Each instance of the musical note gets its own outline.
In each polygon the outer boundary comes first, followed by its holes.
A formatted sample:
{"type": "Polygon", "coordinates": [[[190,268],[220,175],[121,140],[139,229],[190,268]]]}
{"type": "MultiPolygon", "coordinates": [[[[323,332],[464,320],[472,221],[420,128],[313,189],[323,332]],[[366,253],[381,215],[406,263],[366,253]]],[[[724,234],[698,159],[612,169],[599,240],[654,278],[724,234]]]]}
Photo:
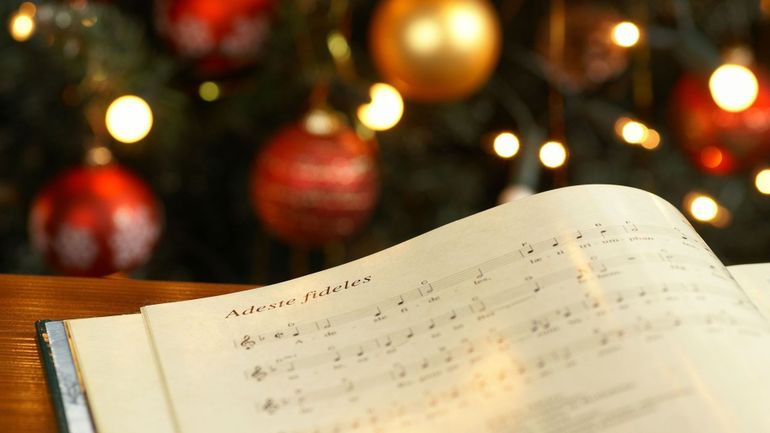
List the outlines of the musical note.
{"type": "Polygon", "coordinates": [[[522,254],[522,257],[524,254],[528,255],[532,254],[534,252],[534,248],[531,243],[524,242],[521,244],[523,248],[519,250],[522,254]]]}
{"type": "Polygon", "coordinates": [[[399,296],[399,302],[398,300],[397,305],[401,306],[402,305],[405,303],[404,297],[403,296],[399,296]]]}
{"type": "Polygon", "coordinates": [[[629,232],[638,232],[639,230],[637,226],[631,222],[627,220],[626,219],[624,226],[623,226],[626,231],[629,232]]]}
{"type": "Polygon", "coordinates": [[[433,293],[434,289],[431,283],[426,280],[425,280],[421,282],[422,287],[418,289],[420,293],[422,295],[433,293]]]}
{"type": "Polygon", "coordinates": [[[473,304],[472,302],[471,307],[472,311],[477,312],[482,312],[486,310],[487,308],[485,303],[481,300],[476,297],[474,297],[473,304]]]}

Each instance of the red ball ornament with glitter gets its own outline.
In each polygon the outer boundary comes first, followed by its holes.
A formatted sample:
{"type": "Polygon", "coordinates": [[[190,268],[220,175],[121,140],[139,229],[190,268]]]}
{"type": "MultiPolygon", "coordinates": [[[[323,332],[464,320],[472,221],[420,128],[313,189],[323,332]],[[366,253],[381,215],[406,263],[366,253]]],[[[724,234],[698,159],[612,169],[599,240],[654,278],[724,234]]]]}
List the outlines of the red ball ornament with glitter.
{"type": "Polygon", "coordinates": [[[368,220],[375,206],[378,193],[378,179],[373,145],[363,140],[353,131],[339,122],[333,115],[322,111],[313,111],[301,122],[284,128],[270,139],[257,159],[252,174],[253,203],[257,212],[267,229],[281,239],[295,246],[315,247],[346,238],[361,229],[368,220]]]}
{"type": "Polygon", "coordinates": [[[159,30],[166,38],[171,46],[179,55],[195,60],[199,74],[206,76],[220,76],[241,68],[252,63],[259,57],[269,30],[275,0],[162,0],[157,3],[156,12],[156,20],[159,30]]]}
{"type": "Polygon", "coordinates": [[[118,164],[93,167],[89,166],[72,169],[55,178],[36,198],[31,209],[29,223],[30,236],[34,247],[44,255],[52,267],[65,274],[80,276],[101,276],[120,271],[129,271],[145,263],[150,257],[161,232],[161,213],[158,203],[149,188],[137,177],[118,164]]]}
{"type": "Polygon", "coordinates": [[[672,111],[674,129],[680,146],[691,158],[697,167],[706,172],[720,175],[748,169],[761,162],[770,155],[770,89],[767,78],[755,70],[759,84],[758,96],[751,106],[741,112],[729,112],[722,109],[713,101],[708,85],[708,78],[691,75],[684,75],[677,84],[673,94],[672,111]]]}

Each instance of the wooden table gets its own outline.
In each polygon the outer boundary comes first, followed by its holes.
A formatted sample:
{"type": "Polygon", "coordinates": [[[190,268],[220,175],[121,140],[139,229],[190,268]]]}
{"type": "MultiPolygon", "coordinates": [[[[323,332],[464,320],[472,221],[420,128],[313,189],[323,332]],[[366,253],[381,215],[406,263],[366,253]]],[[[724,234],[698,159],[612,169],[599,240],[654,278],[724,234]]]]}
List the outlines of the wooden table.
{"type": "Polygon", "coordinates": [[[233,292],[254,286],[219,285],[194,283],[160,282],[105,278],[101,279],[0,275],[0,432],[16,433],[29,432],[56,432],[56,423],[35,340],[34,321],[42,319],[66,319],[120,314],[137,312],[141,306],[157,303],[182,300],[233,292]]]}

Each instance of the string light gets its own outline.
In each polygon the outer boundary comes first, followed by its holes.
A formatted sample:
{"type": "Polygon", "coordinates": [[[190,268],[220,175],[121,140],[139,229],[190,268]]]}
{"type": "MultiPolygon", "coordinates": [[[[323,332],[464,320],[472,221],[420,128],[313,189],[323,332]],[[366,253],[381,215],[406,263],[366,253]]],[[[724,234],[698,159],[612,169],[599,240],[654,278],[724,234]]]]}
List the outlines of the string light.
{"type": "Polygon", "coordinates": [[[199,87],[198,91],[200,98],[208,102],[216,101],[220,96],[220,87],[215,82],[211,81],[204,81],[199,87]]]}
{"type": "Polygon", "coordinates": [[[30,2],[23,2],[19,7],[18,11],[22,14],[26,15],[30,17],[34,17],[36,15],[37,11],[37,7],[34,3],[30,2]]]}
{"type": "Polygon", "coordinates": [[[661,138],[660,134],[655,130],[651,128],[648,128],[647,135],[646,139],[640,143],[643,148],[649,150],[653,150],[657,148],[660,144],[661,138]]]}
{"type": "Polygon", "coordinates": [[[351,56],[351,51],[349,45],[344,37],[341,33],[337,32],[331,32],[327,38],[327,46],[331,54],[338,60],[348,60],[351,56]]]}
{"type": "Polygon", "coordinates": [[[697,220],[703,222],[710,222],[716,220],[720,207],[716,201],[710,196],[702,194],[695,194],[688,199],[689,203],[689,213],[697,220]]]}
{"type": "Polygon", "coordinates": [[[511,158],[517,154],[520,148],[520,141],[512,132],[501,132],[494,138],[493,145],[493,149],[496,155],[502,158],[511,158]]]}
{"type": "Polygon", "coordinates": [[[34,18],[37,10],[35,5],[30,2],[25,2],[20,5],[18,10],[11,18],[9,25],[9,31],[13,39],[19,42],[23,42],[31,38],[35,31],[36,25],[34,18]]]}
{"type": "Polygon", "coordinates": [[[719,167],[723,163],[724,159],[724,154],[718,147],[714,146],[707,146],[701,150],[700,155],[700,159],[703,166],[707,168],[714,169],[719,167]]]}
{"type": "Polygon", "coordinates": [[[562,166],[565,162],[567,158],[567,151],[563,144],[557,141],[549,141],[541,146],[539,153],[540,160],[543,165],[549,168],[557,168],[562,166]]]}
{"type": "Polygon", "coordinates": [[[626,48],[634,46],[639,42],[641,34],[637,25],[629,21],[625,21],[615,25],[612,30],[611,39],[617,45],[626,48]]]}
{"type": "Polygon", "coordinates": [[[770,195],[770,169],[766,168],[758,172],[755,177],[755,183],[754,181],[756,187],[759,192],[766,195],[770,195]]]}
{"type": "Polygon", "coordinates": [[[402,98],[398,91],[393,87],[387,84],[381,83],[377,83],[371,86],[370,91],[371,102],[360,106],[357,111],[357,115],[359,119],[367,128],[377,131],[381,131],[389,129],[396,125],[400,120],[403,114],[404,107],[402,98]]]}
{"type": "Polygon", "coordinates": [[[117,140],[124,143],[134,143],[144,138],[151,130],[153,123],[153,116],[152,111],[146,101],[139,97],[134,95],[125,95],[114,100],[109,106],[106,113],[105,120],[107,128],[110,134],[117,140]]]}
{"type": "Polygon", "coordinates": [[[718,106],[725,111],[734,112],[739,112],[747,109],[756,101],[758,94],[758,81],[754,73],[749,69],[744,66],[733,64],[724,64],[716,69],[712,74],[709,80],[709,88],[713,99],[718,106]]]}
{"type": "Polygon", "coordinates": [[[620,129],[620,134],[624,141],[630,144],[640,144],[647,140],[649,134],[649,130],[643,123],[629,119],[623,123],[620,129]]]}

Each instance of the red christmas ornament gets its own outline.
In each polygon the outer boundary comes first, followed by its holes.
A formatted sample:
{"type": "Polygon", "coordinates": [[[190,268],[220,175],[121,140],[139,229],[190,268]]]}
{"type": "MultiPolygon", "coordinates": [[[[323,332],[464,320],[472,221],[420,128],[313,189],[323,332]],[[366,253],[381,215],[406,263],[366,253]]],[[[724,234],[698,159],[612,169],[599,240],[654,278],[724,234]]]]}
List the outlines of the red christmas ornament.
{"type": "Polygon", "coordinates": [[[160,31],[175,51],[182,56],[196,60],[199,72],[206,76],[222,75],[254,62],[262,50],[263,43],[268,33],[275,0],[164,0],[159,2],[156,11],[156,20],[160,31]]]}
{"type": "Polygon", "coordinates": [[[366,223],[375,206],[378,192],[376,163],[373,148],[349,128],[340,124],[332,125],[328,122],[329,115],[322,112],[312,112],[305,121],[282,129],[270,139],[256,161],[252,176],[253,203],[259,216],[267,228],[281,239],[294,245],[308,247],[317,246],[352,235],[366,223]]]}
{"type": "Polygon", "coordinates": [[[55,178],[38,196],[33,203],[29,219],[30,236],[34,247],[42,253],[53,267],[65,274],[83,276],[101,276],[120,271],[128,271],[146,262],[150,257],[161,230],[161,214],[159,206],[149,188],[137,177],[118,165],[114,164],[100,167],[81,167],[70,170],[55,178]]]}
{"type": "Polygon", "coordinates": [[[759,94],[754,104],[744,111],[736,112],[728,112],[718,107],[712,98],[708,86],[708,79],[690,75],[682,76],[673,93],[672,113],[674,129],[681,147],[691,158],[697,167],[711,174],[726,174],[749,168],[770,155],[770,92],[767,80],[754,70],[759,82],[759,94]]]}

